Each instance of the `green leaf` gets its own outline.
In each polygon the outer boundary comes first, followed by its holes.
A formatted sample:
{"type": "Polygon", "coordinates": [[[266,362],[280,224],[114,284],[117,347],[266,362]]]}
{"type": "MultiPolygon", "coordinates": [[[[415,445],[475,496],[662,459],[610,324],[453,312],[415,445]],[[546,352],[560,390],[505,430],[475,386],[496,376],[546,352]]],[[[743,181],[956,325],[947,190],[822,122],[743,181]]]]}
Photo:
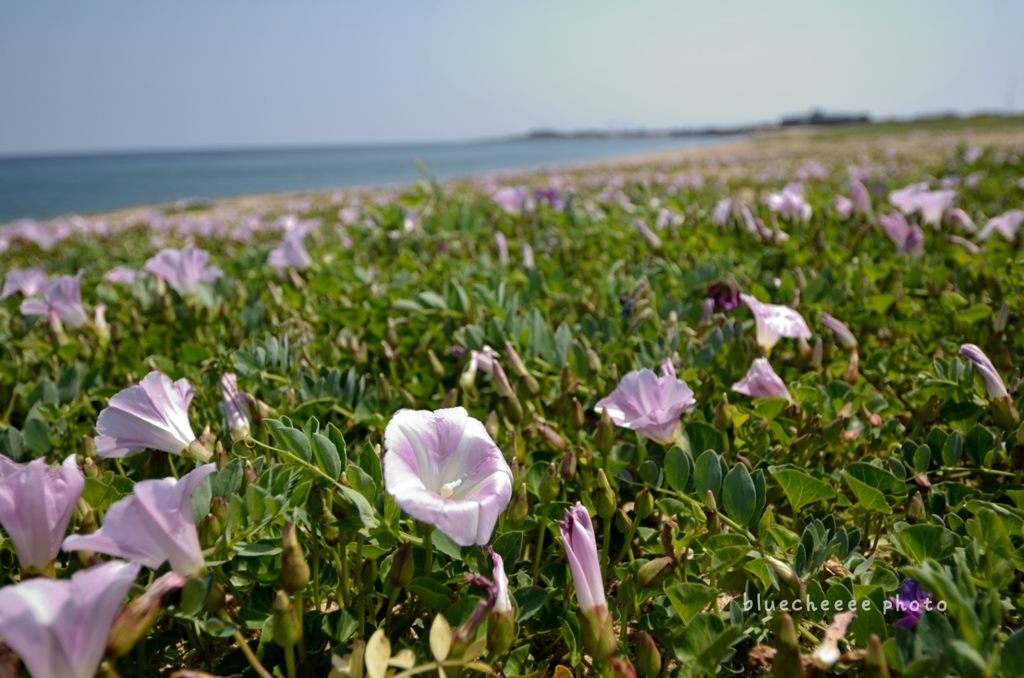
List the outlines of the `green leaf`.
{"type": "Polygon", "coordinates": [[[513,595],[517,608],[517,621],[521,623],[535,615],[545,603],[550,593],[546,590],[537,586],[528,586],[517,589],[513,595]]]}
{"type": "Polygon", "coordinates": [[[892,512],[887,496],[901,497],[907,494],[906,484],[892,474],[875,466],[862,462],[856,462],[849,465],[842,471],[842,475],[862,506],[869,510],[877,511],[887,515],[892,512]]]}
{"type": "Polygon", "coordinates": [[[127,478],[115,474],[111,471],[107,471],[101,478],[86,478],[82,497],[94,510],[102,512],[107,510],[115,501],[132,493],[134,486],[133,482],[127,478]]]}
{"type": "Polygon", "coordinates": [[[709,424],[702,422],[690,422],[686,427],[686,437],[690,444],[690,452],[693,458],[697,458],[708,450],[712,450],[716,452],[723,449],[721,434],[717,429],[709,424]]]}
{"type": "Polygon", "coordinates": [[[321,623],[321,629],[329,638],[338,643],[345,644],[357,630],[359,621],[348,608],[343,608],[326,613],[322,618],[321,623]]]}
{"type": "Polygon", "coordinates": [[[333,480],[337,480],[341,477],[342,469],[341,458],[335,445],[328,437],[320,433],[312,433],[312,451],[315,456],[317,465],[325,474],[333,480]]]}
{"type": "Polygon", "coordinates": [[[333,443],[338,454],[341,467],[344,468],[347,466],[347,445],[343,435],[339,429],[332,423],[328,423],[326,430],[326,434],[329,440],[333,443]]]}
{"type": "Polygon", "coordinates": [[[1001,651],[1001,668],[1005,678],[1024,678],[1024,628],[1016,630],[1006,641],[1001,651]]]}
{"type": "Polygon", "coordinates": [[[685,491],[688,482],[691,474],[691,464],[690,459],[680,446],[674,446],[666,453],[664,465],[665,480],[672,489],[681,493],[685,491]]]}
{"type": "Polygon", "coordinates": [[[702,583],[683,582],[673,584],[670,580],[665,583],[664,592],[685,626],[689,624],[692,619],[710,605],[718,596],[719,591],[702,583]]]}
{"type": "Polygon", "coordinates": [[[703,501],[708,491],[717,497],[721,489],[722,477],[722,466],[719,455],[710,449],[699,456],[695,463],[694,476],[695,491],[699,500],[703,501]]]}
{"type": "Polygon", "coordinates": [[[439,295],[434,292],[428,290],[417,295],[420,301],[427,306],[435,309],[445,311],[449,309],[447,302],[439,295]]]}
{"type": "Polygon", "coordinates": [[[290,426],[280,420],[268,419],[265,421],[274,438],[280,446],[303,461],[312,462],[312,449],[309,441],[303,432],[290,426]]]}
{"type": "Polygon", "coordinates": [[[786,496],[792,508],[794,515],[804,506],[820,501],[829,501],[835,498],[835,491],[830,483],[813,477],[797,469],[771,467],[772,478],[778,482],[786,496]]]}
{"type": "Polygon", "coordinates": [[[962,434],[958,431],[953,431],[946,440],[942,450],[942,457],[944,465],[951,467],[956,466],[960,459],[962,454],[964,443],[962,434]]]}
{"type": "Polygon", "coordinates": [[[492,548],[501,558],[507,571],[511,571],[520,558],[524,536],[522,531],[514,531],[501,534],[492,542],[492,548]]]}
{"type": "Polygon", "coordinates": [[[920,525],[907,526],[898,530],[897,534],[903,547],[902,552],[918,564],[929,558],[937,561],[941,561],[951,556],[960,544],[960,539],[951,531],[941,526],[922,524],[920,525]]]}
{"type": "Polygon", "coordinates": [[[451,604],[451,591],[442,584],[431,577],[419,577],[412,580],[408,587],[409,591],[420,598],[421,604],[431,611],[442,611],[448,608],[451,604]]]}
{"type": "Polygon", "coordinates": [[[363,526],[369,528],[374,528],[379,524],[374,510],[372,506],[362,494],[351,488],[336,483],[335,488],[356,507],[359,514],[360,521],[363,526]]]}
{"type": "Polygon", "coordinates": [[[740,525],[747,525],[754,517],[757,500],[753,481],[745,465],[741,463],[737,463],[724,478],[722,491],[724,504],[727,514],[740,525]]]}
{"type": "Polygon", "coordinates": [[[227,463],[223,468],[211,476],[211,485],[210,487],[212,496],[220,497],[226,501],[230,501],[231,497],[240,491],[244,474],[244,460],[240,458],[236,458],[227,463]]]}
{"type": "Polygon", "coordinates": [[[968,459],[978,467],[984,467],[985,463],[986,457],[994,448],[994,438],[991,432],[987,429],[979,424],[971,428],[966,437],[964,443],[964,449],[968,459]]]}

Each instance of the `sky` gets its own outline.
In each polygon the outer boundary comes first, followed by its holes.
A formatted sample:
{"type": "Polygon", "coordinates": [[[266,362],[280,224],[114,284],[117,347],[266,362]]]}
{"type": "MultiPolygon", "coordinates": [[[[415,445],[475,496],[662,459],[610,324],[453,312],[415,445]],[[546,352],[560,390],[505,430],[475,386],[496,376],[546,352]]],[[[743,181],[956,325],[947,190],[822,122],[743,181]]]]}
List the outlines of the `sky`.
{"type": "Polygon", "coordinates": [[[487,138],[540,129],[605,129],[686,127],[770,121],[819,106],[831,111],[865,111],[882,118],[940,111],[966,111],[1024,109],[1024,1],[871,0],[852,2],[737,0],[722,1],[486,0],[333,0],[179,0],[158,3],[133,0],[0,0],[0,155],[75,152],[435,141],[487,138]]]}

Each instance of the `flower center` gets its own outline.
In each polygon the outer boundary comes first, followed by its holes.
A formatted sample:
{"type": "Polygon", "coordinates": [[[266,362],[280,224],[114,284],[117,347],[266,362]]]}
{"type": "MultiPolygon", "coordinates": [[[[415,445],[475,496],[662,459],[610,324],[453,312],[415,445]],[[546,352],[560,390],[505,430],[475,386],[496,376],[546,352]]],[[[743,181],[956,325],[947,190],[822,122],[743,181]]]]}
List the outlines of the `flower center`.
{"type": "Polygon", "coordinates": [[[439,495],[443,498],[451,498],[455,491],[462,483],[462,479],[457,479],[445,484],[439,489],[439,495]]]}

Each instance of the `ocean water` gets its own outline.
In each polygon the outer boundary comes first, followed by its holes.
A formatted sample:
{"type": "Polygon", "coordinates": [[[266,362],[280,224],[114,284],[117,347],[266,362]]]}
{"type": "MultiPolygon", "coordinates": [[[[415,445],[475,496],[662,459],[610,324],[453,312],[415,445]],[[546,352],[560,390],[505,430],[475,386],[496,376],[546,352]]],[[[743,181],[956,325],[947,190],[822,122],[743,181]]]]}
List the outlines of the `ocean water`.
{"type": "Polygon", "coordinates": [[[41,219],[74,213],[85,214],[139,205],[171,202],[183,198],[213,198],[260,193],[271,193],[414,181],[422,176],[413,161],[421,160],[433,174],[444,179],[497,170],[539,167],[718,143],[728,139],[719,137],[592,139],[532,139],[520,141],[359,146],[254,150],[232,150],[14,157],[0,158],[0,224],[22,217],[41,219]]]}

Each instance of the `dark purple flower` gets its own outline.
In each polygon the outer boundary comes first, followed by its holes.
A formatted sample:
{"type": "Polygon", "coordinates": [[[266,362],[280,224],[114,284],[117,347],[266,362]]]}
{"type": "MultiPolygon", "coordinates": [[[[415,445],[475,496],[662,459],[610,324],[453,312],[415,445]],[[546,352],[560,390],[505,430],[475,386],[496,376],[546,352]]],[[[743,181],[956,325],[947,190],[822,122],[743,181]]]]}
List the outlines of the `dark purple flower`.
{"type": "Polygon", "coordinates": [[[722,278],[711,283],[707,286],[705,294],[706,298],[713,299],[717,307],[726,312],[730,312],[739,306],[741,302],[740,297],[740,289],[735,283],[728,279],[722,278]]]}
{"type": "Polygon", "coordinates": [[[935,600],[930,594],[922,589],[919,582],[913,578],[909,578],[902,584],[899,594],[895,597],[890,597],[888,601],[895,610],[902,613],[903,617],[894,623],[898,626],[909,629],[913,628],[919,620],[924,610],[931,609],[935,606],[935,600]]]}

